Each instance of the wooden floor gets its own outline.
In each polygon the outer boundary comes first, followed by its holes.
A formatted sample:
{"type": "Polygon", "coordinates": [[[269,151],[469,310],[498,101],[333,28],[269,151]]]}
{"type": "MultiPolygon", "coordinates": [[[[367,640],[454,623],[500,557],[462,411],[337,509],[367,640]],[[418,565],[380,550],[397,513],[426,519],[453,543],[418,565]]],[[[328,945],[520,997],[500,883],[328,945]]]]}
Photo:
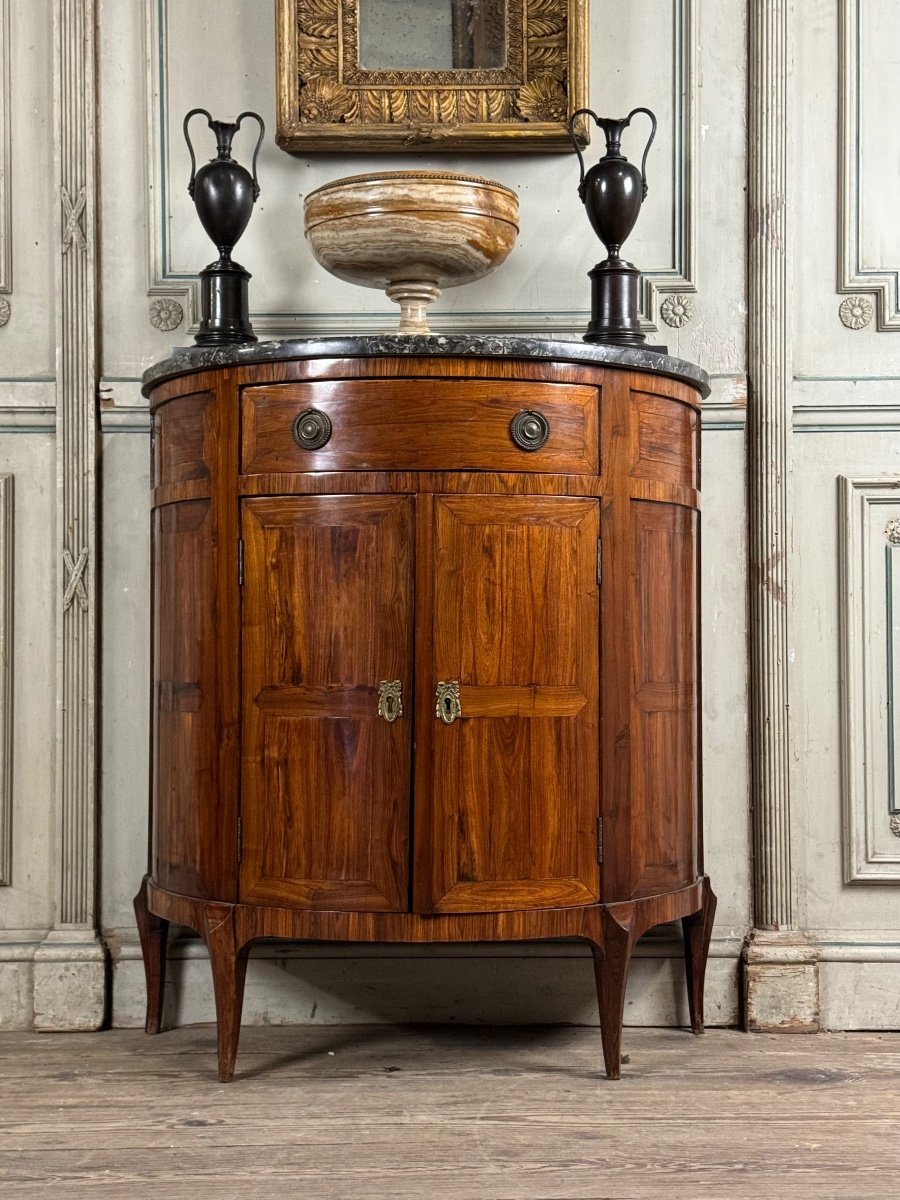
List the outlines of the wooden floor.
{"type": "Polygon", "coordinates": [[[307,1200],[712,1200],[895,1200],[900,1194],[900,1034],[753,1035],[713,1030],[700,1039],[678,1030],[626,1030],[623,1079],[613,1084],[602,1075],[599,1032],[587,1028],[355,1027],[269,1027],[244,1029],[235,1082],[223,1086],[215,1080],[214,1029],[200,1025],[149,1037],[140,1032],[0,1035],[0,1197],[99,1197],[232,1200],[259,1197],[307,1200]]]}

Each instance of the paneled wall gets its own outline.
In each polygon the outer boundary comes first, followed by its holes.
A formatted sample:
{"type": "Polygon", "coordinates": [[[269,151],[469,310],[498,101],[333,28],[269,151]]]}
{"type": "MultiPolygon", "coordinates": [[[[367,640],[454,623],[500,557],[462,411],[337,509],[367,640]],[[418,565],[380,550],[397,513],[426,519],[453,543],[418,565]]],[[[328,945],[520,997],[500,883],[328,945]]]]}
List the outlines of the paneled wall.
{"type": "Polygon", "coordinates": [[[56,565],[53,549],[56,479],[55,437],[54,218],[53,86],[48,64],[52,48],[52,6],[0,0],[0,553],[0,967],[0,1027],[29,1027],[33,1017],[33,961],[35,949],[54,922],[56,679],[55,628],[56,565]]]}
{"type": "Polygon", "coordinates": [[[891,118],[900,32],[900,9],[888,0],[842,0],[813,6],[796,28],[794,97],[794,325],[793,449],[794,517],[790,596],[795,652],[791,676],[793,790],[802,806],[794,833],[804,885],[802,919],[819,948],[822,1010],[827,1025],[896,1028],[900,1022],[900,802],[897,755],[900,726],[894,701],[900,650],[900,523],[900,227],[890,199],[900,188],[900,130],[891,118]]]}
{"type": "MultiPolygon", "coordinates": [[[[191,338],[197,318],[196,272],[213,257],[186,191],[190,160],[180,130],[184,112],[199,105],[224,118],[256,108],[269,126],[259,166],[262,194],[236,256],[251,272],[252,319],[259,335],[391,329],[397,317],[381,294],[342,284],[317,268],[302,238],[302,196],[329,179],[364,171],[417,166],[476,171],[517,189],[521,203],[520,241],[504,268],[477,284],[445,293],[435,310],[433,328],[579,335],[587,322],[588,270],[601,254],[576,195],[577,163],[568,154],[355,156],[287,155],[274,145],[274,15],[269,0],[92,0],[97,39],[96,212],[85,209],[85,235],[98,263],[99,574],[89,581],[100,643],[96,686],[98,837],[86,844],[98,868],[92,922],[112,963],[109,1013],[119,1025],[142,1022],[143,976],[130,902],[146,865],[149,655],[149,425],[138,382],[143,368],[191,338]]],[[[817,1],[793,16],[789,228],[793,281],[792,558],[790,564],[791,835],[800,921],[819,957],[824,1022],[853,1027],[891,1023],[881,988],[900,968],[900,936],[890,932],[891,883],[900,871],[888,706],[897,670],[885,671],[900,600],[900,577],[885,529],[896,516],[900,351],[897,285],[900,251],[883,177],[899,136],[886,116],[892,4],[817,1]],[[862,299],[841,312],[844,290],[862,299]]],[[[738,1018],[739,956],[753,919],[749,790],[746,441],[748,291],[747,212],[748,11],[744,0],[591,0],[591,102],[604,115],[646,104],[658,114],[661,129],[648,161],[650,193],[628,249],[644,272],[644,315],[649,336],[708,368],[714,380],[703,423],[703,714],[707,865],[720,898],[709,978],[709,1023],[734,1023],[738,1018]]],[[[59,322],[62,243],[75,205],[60,207],[61,59],[69,0],[0,0],[7,52],[0,55],[0,322],[0,520],[0,1027],[30,1027],[37,986],[39,1026],[64,1023],[45,1000],[52,975],[69,984],[71,1024],[99,1023],[95,976],[70,984],[90,954],[60,923],[61,888],[71,850],[60,778],[67,737],[60,729],[60,611],[74,572],[60,560],[58,471],[74,460],[59,452],[57,342],[71,336],[59,322]]],[[[579,947],[552,946],[436,949],[267,946],[253,952],[244,1020],[374,1020],[595,1021],[590,964],[579,947]]],[[[684,1020],[679,945],[662,929],[638,948],[625,1018],[635,1024],[684,1020]]],[[[208,966],[198,941],[186,937],[175,944],[170,1019],[210,1020],[213,1012],[208,966]]],[[[199,160],[212,156],[211,135],[196,121],[199,160]]],[[[644,144],[637,119],[623,149],[635,158],[644,144]]]]}

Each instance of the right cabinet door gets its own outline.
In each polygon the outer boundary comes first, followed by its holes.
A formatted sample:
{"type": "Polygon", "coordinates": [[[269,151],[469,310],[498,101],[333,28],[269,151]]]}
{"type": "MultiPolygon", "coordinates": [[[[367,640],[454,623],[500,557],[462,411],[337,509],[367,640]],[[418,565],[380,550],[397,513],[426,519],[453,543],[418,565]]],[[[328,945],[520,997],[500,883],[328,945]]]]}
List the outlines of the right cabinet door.
{"type": "Polygon", "coordinates": [[[420,912],[473,912],[589,904],[600,897],[596,823],[599,811],[599,591],[597,577],[599,503],[593,499],[559,497],[419,496],[418,587],[414,908],[420,912]]]}

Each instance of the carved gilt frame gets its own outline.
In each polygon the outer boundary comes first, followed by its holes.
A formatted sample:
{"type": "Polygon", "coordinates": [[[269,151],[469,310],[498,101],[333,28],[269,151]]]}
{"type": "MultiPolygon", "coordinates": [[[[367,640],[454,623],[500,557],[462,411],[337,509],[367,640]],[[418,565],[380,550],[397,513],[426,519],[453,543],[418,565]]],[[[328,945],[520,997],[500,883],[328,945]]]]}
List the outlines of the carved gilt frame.
{"type": "Polygon", "coordinates": [[[572,112],[587,105],[588,0],[509,0],[507,12],[507,64],[504,68],[437,71],[364,70],[358,62],[358,0],[277,0],[277,143],[289,152],[334,151],[517,151],[524,148],[555,151],[571,148],[565,125],[572,112]]]}

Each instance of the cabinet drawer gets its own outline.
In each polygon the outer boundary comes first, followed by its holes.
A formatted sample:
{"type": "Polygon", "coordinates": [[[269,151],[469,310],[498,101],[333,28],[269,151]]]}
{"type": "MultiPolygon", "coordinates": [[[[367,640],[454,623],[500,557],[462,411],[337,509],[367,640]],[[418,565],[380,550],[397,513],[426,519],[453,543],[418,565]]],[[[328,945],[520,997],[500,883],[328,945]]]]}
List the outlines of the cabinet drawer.
{"type": "Polygon", "coordinates": [[[242,470],[245,474],[337,470],[475,470],[599,474],[598,388],[580,385],[492,380],[407,379],[403,380],[354,380],[272,385],[244,389],[242,397],[242,470]],[[547,423],[525,421],[523,440],[546,433],[546,440],[535,449],[521,448],[513,438],[512,423],[521,412],[537,412],[547,423]],[[328,420],[297,421],[311,409],[328,420]]]}

